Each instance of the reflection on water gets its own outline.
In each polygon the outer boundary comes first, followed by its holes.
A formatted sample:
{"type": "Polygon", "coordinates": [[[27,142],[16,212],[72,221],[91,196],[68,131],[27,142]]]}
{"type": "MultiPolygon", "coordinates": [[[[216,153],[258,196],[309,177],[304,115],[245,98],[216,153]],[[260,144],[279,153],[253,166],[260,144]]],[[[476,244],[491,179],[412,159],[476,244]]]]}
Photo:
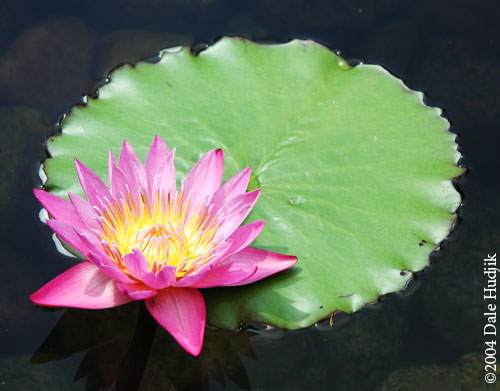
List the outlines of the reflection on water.
{"type": "Polygon", "coordinates": [[[290,1],[286,7],[270,0],[258,0],[251,3],[222,0],[161,1],[157,0],[103,0],[90,8],[88,2],[18,0],[0,3],[0,127],[2,133],[0,176],[1,247],[0,302],[0,390],[135,390],[248,390],[472,390],[488,389],[482,381],[482,260],[498,239],[499,218],[496,176],[491,174],[497,154],[500,101],[497,90],[500,60],[491,37],[496,36],[496,1],[483,1],[481,9],[453,0],[410,2],[398,0],[368,1],[290,1]],[[54,250],[50,230],[38,221],[38,206],[30,190],[39,183],[36,178],[39,161],[44,158],[43,139],[54,132],[58,117],[101,82],[109,68],[124,61],[150,56],[158,49],[173,45],[212,42],[215,37],[229,32],[268,41],[284,42],[291,37],[311,38],[343,49],[344,58],[360,58],[365,63],[381,63],[416,90],[425,90],[428,105],[443,107],[459,136],[464,165],[470,168],[470,174],[458,182],[465,197],[461,222],[439,251],[432,256],[431,266],[419,276],[406,295],[389,295],[378,308],[368,308],[353,316],[335,317],[333,328],[327,321],[309,330],[286,332],[253,328],[235,333],[207,329],[204,348],[198,359],[189,355],[153,320],[139,302],[108,310],[39,310],[28,301],[28,295],[75,262],[54,250]]]}
{"type": "Polygon", "coordinates": [[[189,354],[166,332],[160,328],[142,303],[133,303],[113,309],[96,311],[90,310],[68,309],[63,315],[31,359],[33,364],[43,364],[83,352],[85,353],[74,376],[75,381],[85,378],[87,389],[107,389],[112,388],[120,391],[137,390],[144,375],[145,379],[142,383],[140,390],[152,390],[167,389],[171,385],[180,390],[204,389],[208,387],[209,375],[221,385],[225,385],[225,377],[229,378],[242,389],[249,390],[250,386],[245,368],[238,354],[256,359],[249,341],[253,333],[231,333],[207,328],[203,350],[199,357],[194,357],[189,354]],[[148,360],[151,364],[146,367],[148,360]]]}

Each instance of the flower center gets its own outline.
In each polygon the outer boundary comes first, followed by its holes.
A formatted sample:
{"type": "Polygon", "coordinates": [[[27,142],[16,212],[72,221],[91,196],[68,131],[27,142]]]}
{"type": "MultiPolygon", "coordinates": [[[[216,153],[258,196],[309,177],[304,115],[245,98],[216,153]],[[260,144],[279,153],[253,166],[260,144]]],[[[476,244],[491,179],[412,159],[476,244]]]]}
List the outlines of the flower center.
{"type": "Polygon", "coordinates": [[[171,195],[167,195],[157,192],[151,201],[144,191],[135,201],[130,195],[127,199],[115,200],[99,213],[102,230],[99,237],[107,253],[124,272],[128,273],[122,257],[137,248],[143,254],[148,263],[148,268],[155,273],[159,272],[165,265],[176,266],[176,277],[182,277],[192,272],[211,259],[213,251],[217,243],[214,237],[218,227],[216,219],[211,217],[207,207],[199,207],[187,218],[188,200],[184,201],[182,193],[171,195]]]}
{"type": "MultiPolygon", "coordinates": [[[[172,234],[168,231],[164,225],[160,223],[157,223],[152,226],[138,231],[135,238],[135,243],[146,259],[161,260],[168,257],[168,251],[169,247],[167,243],[172,234]]],[[[181,237],[179,241],[183,241],[181,237]]]]}

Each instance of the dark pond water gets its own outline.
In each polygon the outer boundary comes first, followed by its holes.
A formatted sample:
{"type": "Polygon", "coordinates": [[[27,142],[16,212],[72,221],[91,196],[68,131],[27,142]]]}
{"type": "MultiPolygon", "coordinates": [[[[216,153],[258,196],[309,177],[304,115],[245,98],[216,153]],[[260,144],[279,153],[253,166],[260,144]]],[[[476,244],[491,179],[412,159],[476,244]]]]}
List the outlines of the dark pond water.
{"type": "Polygon", "coordinates": [[[250,2],[222,0],[103,0],[99,2],[37,1],[0,1],[0,130],[2,136],[0,178],[1,240],[0,310],[0,390],[268,390],[481,390],[498,389],[484,384],[484,343],[483,258],[499,250],[498,157],[500,115],[500,47],[497,40],[499,7],[497,1],[414,1],[392,0],[287,1],[257,0],[250,2]],[[331,329],[327,322],[307,330],[290,332],[250,328],[237,334],[207,329],[204,349],[199,359],[186,355],[163,329],[157,328],[138,303],[103,311],[37,309],[28,299],[29,294],[68,267],[68,259],[57,252],[51,240],[51,231],[38,220],[39,206],[32,195],[32,188],[39,185],[36,171],[45,154],[43,144],[45,137],[58,131],[54,125],[69,108],[97,86],[114,65],[154,54],[158,49],[182,43],[200,47],[225,34],[244,35],[260,41],[284,42],[293,37],[312,38],[340,51],[346,59],[380,64],[404,80],[411,89],[425,91],[427,105],[442,107],[457,137],[468,173],[455,183],[464,197],[459,224],[437,252],[432,253],[430,264],[403,293],[390,295],[352,316],[337,316],[331,329]]]}

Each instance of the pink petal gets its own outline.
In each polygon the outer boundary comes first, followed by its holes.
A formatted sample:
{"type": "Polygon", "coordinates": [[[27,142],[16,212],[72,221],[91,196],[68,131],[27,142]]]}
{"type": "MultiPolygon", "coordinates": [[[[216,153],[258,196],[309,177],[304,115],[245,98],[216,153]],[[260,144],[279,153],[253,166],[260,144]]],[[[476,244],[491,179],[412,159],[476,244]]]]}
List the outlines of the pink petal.
{"type": "Polygon", "coordinates": [[[75,229],[76,234],[83,243],[90,253],[92,251],[97,253],[101,253],[105,251],[102,244],[100,239],[94,232],[87,230],[79,230],[75,229]]]}
{"type": "Polygon", "coordinates": [[[116,283],[107,276],[94,265],[89,262],[81,262],[58,276],[29,297],[36,304],[46,306],[69,307],[95,309],[100,308],[108,308],[118,306],[131,301],[131,299],[117,288],[116,283]]]}
{"type": "Polygon", "coordinates": [[[142,300],[150,298],[156,296],[157,292],[156,290],[149,287],[141,283],[118,283],[117,286],[119,290],[129,296],[133,300],[142,300]]]}
{"type": "Polygon", "coordinates": [[[71,203],[48,192],[38,189],[33,189],[35,196],[53,219],[59,220],[79,227],[84,228],[85,226],[84,222],[81,219],[74,207],[71,203]]]}
{"type": "Polygon", "coordinates": [[[213,207],[213,213],[217,213],[219,209],[233,198],[238,195],[245,193],[247,188],[251,173],[251,167],[246,168],[225,182],[223,186],[215,192],[212,199],[213,207]]]}
{"type": "Polygon", "coordinates": [[[148,185],[148,190],[150,197],[152,197],[155,189],[161,191],[165,194],[176,192],[176,175],[174,163],[175,148],[170,152],[164,141],[157,135],[154,139],[150,147],[146,158],[145,167],[148,185]]]}
{"type": "Polygon", "coordinates": [[[170,287],[161,291],[153,298],[145,300],[145,303],[152,316],[169,332],[186,351],[195,356],[198,356],[202,348],[206,316],[204,299],[200,292],[196,289],[188,288],[174,288],[170,287]]]}
{"type": "Polygon", "coordinates": [[[100,208],[107,205],[107,201],[104,199],[111,200],[111,194],[108,188],[99,177],[95,173],[82,163],[75,159],[75,165],[79,180],[82,187],[88,200],[91,205],[96,206],[100,208]]]}
{"type": "Polygon", "coordinates": [[[201,267],[192,274],[186,276],[179,279],[174,285],[177,288],[183,288],[190,287],[195,284],[199,281],[203,279],[209,272],[212,265],[207,263],[201,267]]]}
{"type": "Polygon", "coordinates": [[[133,283],[133,280],[131,279],[121,270],[118,267],[108,256],[104,254],[91,251],[88,255],[87,259],[96,266],[111,279],[117,282],[128,283],[133,283]]]}
{"type": "Polygon", "coordinates": [[[125,274],[121,266],[119,266],[105,253],[99,240],[92,234],[88,232],[76,232],[89,251],[87,255],[88,260],[101,269],[110,278],[118,282],[129,283],[135,282],[125,274]]]}
{"type": "Polygon", "coordinates": [[[145,284],[154,289],[163,289],[168,287],[172,285],[176,282],[176,266],[164,266],[160,271],[156,273],[150,272],[147,273],[142,276],[142,280],[145,284]]]}
{"type": "Polygon", "coordinates": [[[123,258],[126,267],[129,273],[136,279],[141,281],[152,289],[163,289],[175,283],[176,279],[175,272],[177,267],[171,266],[164,266],[159,272],[155,273],[151,272],[149,268],[147,259],[144,256],[138,249],[132,249],[133,253],[126,254],[123,258]]]}
{"type": "Polygon", "coordinates": [[[142,281],[143,275],[151,271],[148,266],[148,261],[141,252],[141,251],[137,249],[133,249],[131,253],[127,254],[122,257],[124,261],[126,267],[130,274],[135,278],[142,281]]]}
{"type": "Polygon", "coordinates": [[[259,280],[283,270],[290,268],[297,262],[297,258],[294,256],[290,256],[249,247],[248,247],[231,256],[223,262],[226,264],[232,263],[236,265],[238,264],[257,265],[257,272],[253,275],[239,282],[238,285],[248,284],[259,280]]]}
{"type": "Polygon", "coordinates": [[[77,195],[70,193],[68,193],[70,199],[76,211],[81,219],[85,224],[87,228],[93,229],[101,231],[100,225],[96,219],[96,212],[89,203],[88,201],[77,195]]]}
{"type": "Polygon", "coordinates": [[[221,209],[218,213],[218,219],[221,223],[217,231],[216,237],[221,238],[227,238],[234,232],[248,215],[254,206],[260,194],[260,189],[239,195],[233,198],[225,205],[221,209]]]}
{"type": "Polygon", "coordinates": [[[118,166],[123,172],[128,181],[131,190],[142,188],[141,189],[147,190],[147,183],[146,174],[143,166],[140,160],[128,142],[124,140],[120,154],[118,164],[118,166]]]}
{"type": "Polygon", "coordinates": [[[189,218],[193,212],[201,203],[212,198],[215,191],[219,189],[221,183],[223,172],[223,153],[221,149],[208,151],[193,167],[188,174],[182,186],[185,200],[189,199],[189,204],[186,216],[189,218]]]}
{"type": "Polygon", "coordinates": [[[239,263],[237,264],[233,263],[229,263],[214,268],[200,281],[192,285],[193,288],[208,288],[220,286],[234,286],[246,284],[248,282],[242,282],[251,278],[257,271],[258,267],[255,265],[239,263]]]}
{"type": "Polygon", "coordinates": [[[65,222],[61,220],[48,220],[47,223],[51,229],[55,232],[57,236],[71,247],[76,250],[85,257],[87,257],[89,252],[89,248],[81,239],[74,227],[65,222]]]}
{"type": "Polygon", "coordinates": [[[129,206],[135,206],[138,211],[140,208],[140,191],[139,187],[137,180],[133,177],[128,177],[122,169],[118,167],[113,167],[110,169],[112,174],[111,185],[111,191],[112,195],[115,200],[124,200],[128,201],[130,196],[134,204],[129,206]]]}
{"type": "Polygon", "coordinates": [[[232,243],[230,248],[225,256],[231,255],[237,252],[250,245],[257,237],[261,232],[265,225],[265,221],[255,221],[240,227],[235,230],[229,239],[232,239],[232,243]]]}
{"type": "Polygon", "coordinates": [[[182,287],[189,287],[195,284],[203,279],[210,271],[214,267],[224,260],[225,255],[230,248],[232,243],[230,241],[219,244],[213,254],[213,258],[208,262],[205,263],[197,269],[186,276],[181,278],[176,282],[174,286],[179,288],[182,287]]]}

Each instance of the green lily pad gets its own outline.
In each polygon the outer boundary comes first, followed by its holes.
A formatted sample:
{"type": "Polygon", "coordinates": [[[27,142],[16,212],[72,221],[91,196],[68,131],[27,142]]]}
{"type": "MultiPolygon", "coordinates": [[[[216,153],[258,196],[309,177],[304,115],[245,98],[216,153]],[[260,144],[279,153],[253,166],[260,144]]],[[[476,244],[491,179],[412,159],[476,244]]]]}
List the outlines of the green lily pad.
{"type": "Polygon", "coordinates": [[[208,323],[233,330],[248,322],[264,322],[291,329],[306,327],[338,310],[352,312],[388,293],[403,289],[414,273],[429,264],[429,255],[450,232],[461,199],[450,180],[463,172],[456,166],[459,156],[448,122],[440,116],[441,110],[424,106],[421,93],[411,91],[400,81],[379,66],[361,65],[352,68],[326,47],[311,41],[294,40],[281,45],[261,45],[237,38],[224,38],[198,55],[194,55],[186,48],[164,51],[159,62],[127,65],[113,72],[109,83],[100,88],[98,99],[90,99],[85,107],[75,107],[62,122],[62,135],[48,140],[48,149],[52,157],[44,163],[48,190],[64,197],[68,191],[81,193],[73,163],[75,156],[105,179],[107,174],[107,153],[111,147],[117,152],[125,137],[143,160],[154,134],[160,134],[170,147],[177,147],[176,166],[181,180],[202,154],[212,148],[223,148],[225,158],[225,180],[250,164],[253,171],[250,188],[262,187],[261,197],[248,220],[266,219],[266,228],[252,246],[298,256],[299,261],[293,269],[249,286],[205,290],[208,323]]]}

